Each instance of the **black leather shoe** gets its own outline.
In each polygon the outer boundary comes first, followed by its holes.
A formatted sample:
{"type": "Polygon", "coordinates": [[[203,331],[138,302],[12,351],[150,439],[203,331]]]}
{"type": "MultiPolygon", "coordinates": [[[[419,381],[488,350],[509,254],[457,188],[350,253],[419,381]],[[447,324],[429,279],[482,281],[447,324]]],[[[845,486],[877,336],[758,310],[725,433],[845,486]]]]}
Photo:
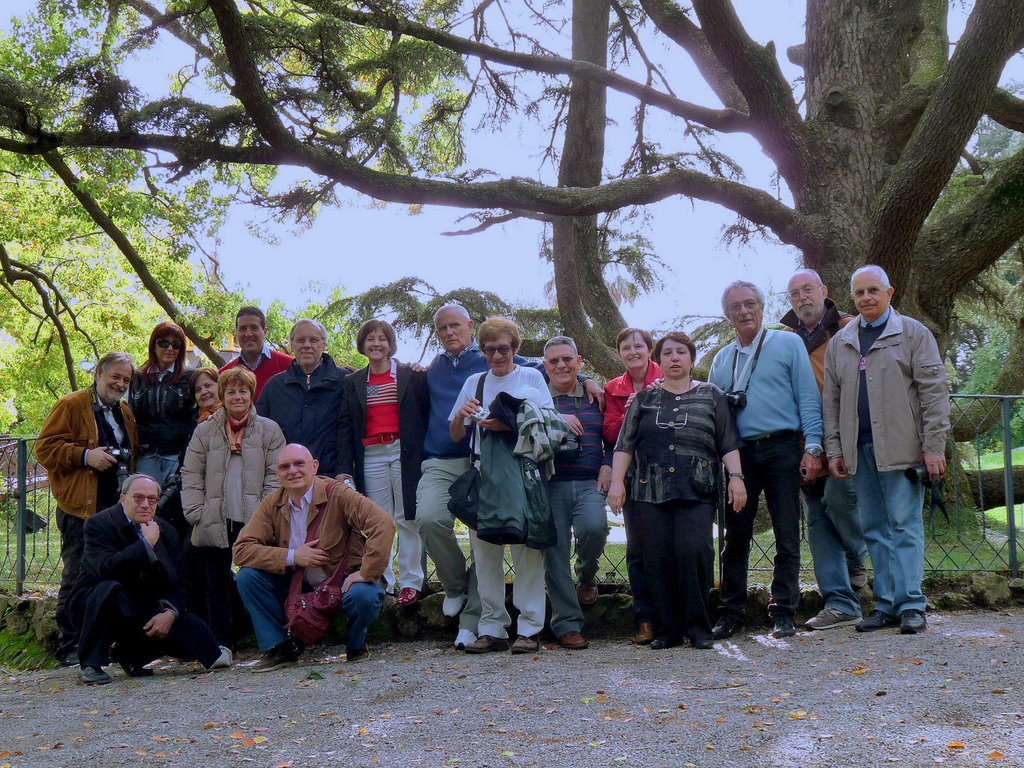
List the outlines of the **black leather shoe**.
{"type": "Polygon", "coordinates": [[[855,628],[858,633],[871,632],[898,625],[900,621],[899,619],[876,609],[871,612],[869,616],[865,617],[855,628]]]}
{"type": "Polygon", "coordinates": [[[112,680],[108,674],[100,667],[90,666],[80,668],[79,677],[82,683],[89,686],[110,684],[112,680]]]}
{"type": "Polygon", "coordinates": [[[153,670],[146,668],[143,663],[126,658],[122,656],[116,643],[110,650],[111,660],[115,662],[120,666],[127,676],[132,678],[145,677],[150,677],[154,675],[153,670]]]}
{"type": "Polygon", "coordinates": [[[924,613],[915,609],[910,609],[902,613],[900,617],[900,630],[901,634],[917,634],[926,630],[927,625],[924,613]]]}
{"type": "Polygon", "coordinates": [[[80,665],[80,660],[76,650],[71,650],[66,655],[57,657],[61,667],[75,667],[80,665]]]}
{"type": "Polygon", "coordinates": [[[698,649],[703,650],[712,649],[714,645],[713,639],[709,638],[701,639],[691,640],[691,644],[694,649],[698,649]]]}
{"type": "Polygon", "coordinates": [[[791,616],[784,614],[778,614],[773,617],[774,621],[774,626],[771,637],[779,639],[796,635],[795,625],[791,616]]]}
{"type": "Polygon", "coordinates": [[[668,637],[662,636],[657,636],[650,644],[650,648],[653,650],[659,650],[671,648],[680,645],[679,641],[674,640],[668,637]]]}
{"type": "Polygon", "coordinates": [[[720,618],[712,630],[712,635],[715,640],[720,640],[728,638],[743,630],[745,626],[744,622],[732,616],[727,615],[720,618]]]}
{"type": "Polygon", "coordinates": [[[368,659],[370,654],[368,648],[364,645],[361,649],[346,650],[346,663],[356,663],[368,659]]]}

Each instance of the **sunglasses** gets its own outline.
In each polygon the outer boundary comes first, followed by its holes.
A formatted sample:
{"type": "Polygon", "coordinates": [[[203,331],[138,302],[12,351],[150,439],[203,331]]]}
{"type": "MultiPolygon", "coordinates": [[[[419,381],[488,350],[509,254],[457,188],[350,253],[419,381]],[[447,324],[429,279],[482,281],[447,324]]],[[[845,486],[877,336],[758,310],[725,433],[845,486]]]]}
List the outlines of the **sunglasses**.
{"type": "Polygon", "coordinates": [[[162,349],[166,349],[171,348],[175,350],[180,350],[183,346],[181,342],[177,340],[159,339],[156,343],[157,346],[162,349]]]}
{"type": "Polygon", "coordinates": [[[508,355],[512,349],[511,345],[500,345],[502,346],[490,347],[485,347],[480,351],[487,357],[492,357],[499,355],[503,357],[508,355]]]}
{"type": "Polygon", "coordinates": [[[576,360],[576,356],[563,356],[561,357],[557,357],[547,358],[546,362],[551,365],[558,365],[559,363],[567,365],[572,363],[576,360]]]}

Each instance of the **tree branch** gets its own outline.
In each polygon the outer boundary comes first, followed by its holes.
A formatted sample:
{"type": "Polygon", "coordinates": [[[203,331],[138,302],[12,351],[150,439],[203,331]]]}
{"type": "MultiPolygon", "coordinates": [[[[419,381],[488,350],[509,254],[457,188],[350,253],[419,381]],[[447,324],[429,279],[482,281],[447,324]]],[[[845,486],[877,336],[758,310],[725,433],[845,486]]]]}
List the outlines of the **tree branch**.
{"type": "Polygon", "coordinates": [[[42,155],[45,161],[77,199],[93,220],[111,239],[125,257],[144,286],[172,320],[180,325],[188,338],[213,362],[219,366],[225,362],[217,350],[213,348],[210,339],[200,334],[191,324],[186,321],[183,314],[163,288],[158,280],[150,271],[144,260],[124,233],[104,211],[95,199],[84,189],[76,175],[57,152],[53,151],[42,155]]]}
{"type": "MultiPolygon", "coordinates": [[[[30,283],[39,297],[45,316],[51,321],[58,336],[71,389],[77,390],[77,375],[67,332],[61,319],[50,299],[48,288],[42,283],[47,282],[46,276],[23,264],[16,264],[21,269],[16,269],[4,245],[0,242],[0,263],[5,281],[12,286],[15,282],[24,281],[30,283]]],[[[64,303],[61,295],[57,292],[58,300],[64,303]]]]}
{"type": "Polygon", "coordinates": [[[927,216],[945,185],[994,90],[1013,42],[1024,25],[1024,4],[1014,0],[978,0],[969,18],[966,31],[901,156],[882,190],[871,224],[871,234],[864,261],[887,267],[898,292],[904,287],[909,270],[913,247],[927,216]]]}
{"type": "Polygon", "coordinates": [[[804,178],[810,163],[803,122],[793,98],[792,90],[783,75],[775,56],[774,45],[760,46],[751,39],[745,30],[730,0],[694,0],[693,5],[709,44],[723,66],[729,71],[747,103],[753,127],[751,131],[777,166],[782,177],[788,179],[804,178]]]}
{"type": "Polygon", "coordinates": [[[992,95],[985,109],[985,114],[1001,125],[1013,131],[1024,132],[1024,101],[1003,89],[996,89],[992,95]]]}
{"type": "MultiPolygon", "coordinates": [[[[533,72],[582,78],[634,97],[667,113],[693,121],[723,132],[743,132],[751,129],[747,115],[734,109],[713,109],[685,101],[588,62],[549,55],[537,55],[508,51],[467,39],[403,18],[387,15],[357,11],[339,5],[331,0],[302,0],[305,4],[318,10],[328,10],[339,18],[361,26],[395,32],[433,43],[461,55],[471,56],[533,72]]],[[[220,3],[224,0],[211,0],[211,3],[220,3]]]]}
{"type": "Polygon", "coordinates": [[[687,16],[686,12],[673,0],[641,0],[641,5],[655,26],[664,34],[687,52],[708,84],[726,107],[742,113],[748,113],[746,100],[729,72],[722,64],[716,55],[703,31],[687,16]]]}

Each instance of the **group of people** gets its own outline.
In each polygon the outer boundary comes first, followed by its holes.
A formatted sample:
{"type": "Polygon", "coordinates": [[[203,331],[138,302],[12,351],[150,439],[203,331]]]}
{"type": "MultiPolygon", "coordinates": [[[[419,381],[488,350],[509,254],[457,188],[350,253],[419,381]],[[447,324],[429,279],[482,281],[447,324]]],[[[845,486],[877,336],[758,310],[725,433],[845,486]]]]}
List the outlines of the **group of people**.
{"type": "Polygon", "coordinates": [[[104,667],[114,660],[131,676],[151,674],[145,664],[166,653],[217,668],[231,666],[238,619],[251,619],[262,654],[253,669],[259,673],[295,661],[305,648],[288,628],[287,597],[341,577],[348,661],[366,658],[366,632],[390,592],[401,607],[424,597],[427,555],[435,562],[446,616],[459,616],[455,647],[468,653],[534,653],[551,603],[550,627],[564,649],[585,649],[584,608],[598,601],[598,565],[608,534],[606,506],[625,517],[627,568],[637,629],[631,641],[661,650],[685,642],[702,649],[744,628],[748,559],[760,496],[764,494],[777,542],[769,612],[775,637],[792,636],[799,594],[800,494],[804,496],[809,541],[825,608],[806,625],[817,631],[856,623],[859,632],[898,625],[905,634],[924,630],[922,476],[942,477],[949,407],[945,371],[934,339],[924,326],[890,307],[893,290],[882,268],[868,265],[850,278],[857,318],[839,312],[817,274],[807,269],[792,276],[784,331],[764,328],[764,293],[741,280],[726,287],[721,304],[738,337],[716,354],[706,383],[692,378],[697,348],[686,334],[675,330],[655,341],[648,331],[627,327],[615,341],[625,372],[602,387],[581,373],[583,359],[571,337],[548,339],[541,363],[520,358],[521,336],[515,322],[494,316],[476,327],[465,307],[449,303],[435,312],[434,327],[442,349],[426,368],[397,362],[395,329],[375,318],[360,327],[355,344],[368,363],[359,371],[338,365],[328,353],[325,327],[313,319],[298,319],[288,334],[293,357],[269,348],[264,314],[254,306],[238,310],[235,329],[240,355],[221,369],[186,369],[184,331],[174,323],[159,323],[150,337],[147,361],[136,370],[128,354],[110,353],[97,362],[93,384],[57,402],[35,445],[56,497],[64,567],[58,600],[59,656],[91,684],[110,682],[104,667]],[[709,595],[713,581],[712,528],[719,499],[726,499],[720,617],[712,627],[709,595]],[[866,554],[871,553],[876,609],[864,619],[856,590],[867,582],[866,554]],[[505,546],[514,564],[513,602],[519,612],[514,639],[505,599],[505,546]],[[455,536],[456,517],[469,525],[470,559],[455,536]]]}

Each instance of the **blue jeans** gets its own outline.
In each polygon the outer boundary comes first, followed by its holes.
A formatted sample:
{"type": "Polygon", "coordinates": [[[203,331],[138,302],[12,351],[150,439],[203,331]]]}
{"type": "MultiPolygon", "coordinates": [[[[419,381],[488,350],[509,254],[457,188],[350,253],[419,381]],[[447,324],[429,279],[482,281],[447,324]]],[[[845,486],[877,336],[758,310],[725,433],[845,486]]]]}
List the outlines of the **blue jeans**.
{"type": "MultiPolygon", "coordinates": [[[[291,580],[291,573],[276,574],[252,568],[244,567],[239,569],[236,578],[237,587],[247,610],[250,614],[261,651],[267,651],[285,641],[288,636],[285,627],[287,620],[283,604],[288,594],[291,580]]],[[[345,644],[348,651],[358,650],[365,646],[368,628],[378,616],[384,599],[384,589],[378,582],[368,583],[353,583],[343,597],[342,609],[347,619],[345,644]]]]}
{"type": "Polygon", "coordinates": [[[921,589],[924,566],[924,528],[923,517],[924,485],[907,479],[903,470],[878,471],[872,443],[858,446],[857,473],[853,476],[864,536],[873,564],[875,609],[894,617],[912,609],[924,611],[928,603],[921,589]]]}
{"type": "Polygon", "coordinates": [[[851,479],[841,480],[827,476],[801,488],[806,507],[807,535],[813,559],[815,576],[826,607],[854,616],[861,615],[860,602],[850,584],[848,569],[864,565],[867,552],[857,506],[857,496],[851,479]]]}
{"type": "Polygon", "coordinates": [[[549,503],[557,532],[557,544],[544,551],[546,587],[552,608],[550,626],[555,635],[560,636],[568,632],[583,630],[583,616],[576,593],[570,560],[570,551],[574,533],[576,542],[576,572],[581,583],[593,582],[598,571],[599,562],[608,534],[606,495],[598,490],[596,480],[554,480],[548,484],[549,503]]]}

